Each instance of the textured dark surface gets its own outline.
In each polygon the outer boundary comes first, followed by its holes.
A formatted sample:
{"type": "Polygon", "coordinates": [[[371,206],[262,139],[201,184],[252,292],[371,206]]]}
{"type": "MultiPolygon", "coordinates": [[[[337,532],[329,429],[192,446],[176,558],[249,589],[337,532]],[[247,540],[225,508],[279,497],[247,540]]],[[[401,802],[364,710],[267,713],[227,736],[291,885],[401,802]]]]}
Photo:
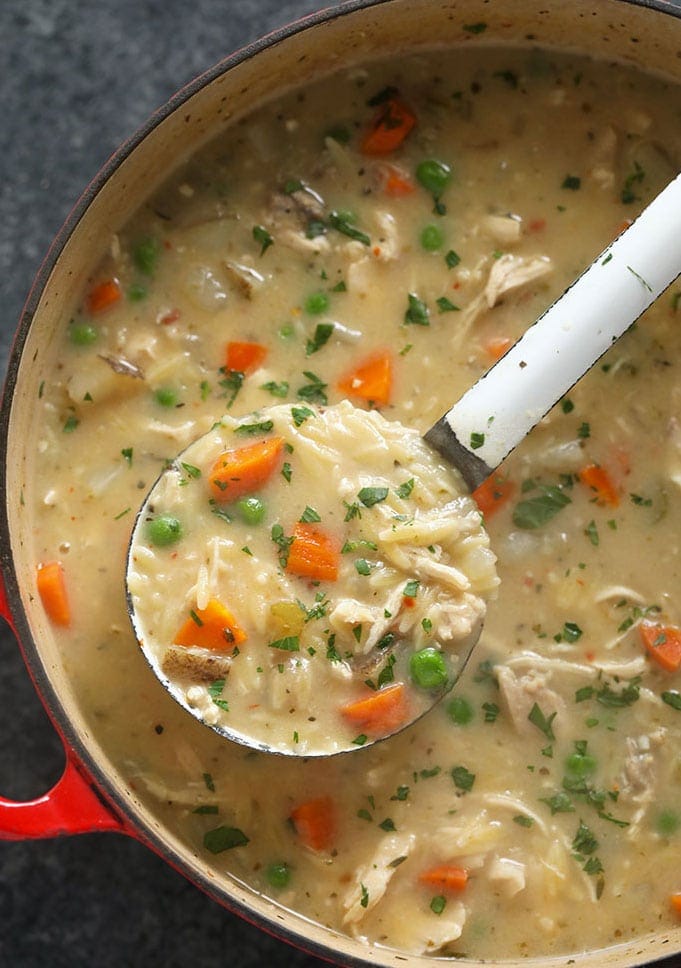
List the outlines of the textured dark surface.
{"type": "MultiPolygon", "coordinates": [[[[236,49],[271,30],[332,3],[311,0],[0,0],[0,83],[3,97],[0,121],[0,353],[2,373],[11,338],[32,279],[53,238],[80,193],[114,149],[178,88],[236,49]]],[[[0,843],[0,967],[100,968],[202,965],[235,968],[312,968],[323,963],[269,937],[218,906],[140,844],[118,835],[104,834],[22,843],[0,843]]],[[[27,676],[13,638],[2,628],[0,642],[0,795],[21,799],[39,796],[59,777],[64,756],[27,676]]]]}

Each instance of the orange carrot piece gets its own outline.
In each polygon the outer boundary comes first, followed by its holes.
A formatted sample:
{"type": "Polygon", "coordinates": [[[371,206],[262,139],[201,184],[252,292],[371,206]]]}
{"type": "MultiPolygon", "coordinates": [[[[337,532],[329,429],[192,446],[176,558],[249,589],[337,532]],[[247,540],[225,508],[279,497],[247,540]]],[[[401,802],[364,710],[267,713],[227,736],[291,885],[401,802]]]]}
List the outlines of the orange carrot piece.
{"type": "Polygon", "coordinates": [[[535,218],[529,221],[527,228],[530,233],[534,233],[541,232],[545,229],[547,224],[546,219],[541,217],[539,218],[535,218]]]}
{"type": "Polygon", "coordinates": [[[639,625],[640,637],[649,654],[655,659],[662,668],[669,672],[674,672],[681,668],[681,628],[674,626],[665,626],[644,622],[639,625]]]}
{"type": "Polygon", "coordinates": [[[488,518],[507,502],[515,492],[515,484],[507,478],[499,474],[493,474],[472,492],[472,496],[482,514],[488,518]]]}
{"type": "Polygon", "coordinates": [[[330,796],[323,796],[301,803],[291,811],[290,818],[301,841],[307,846],[315,850],[327,850],[331,848],[336,838],[337,824],[335,804],[330,796]]]}
{"type": "Polygon", "coordinates": [[[102,282],[94,286],[89,292],[86,299],[86,306],[87,310],[92,316],[103,312],[110,308],[121,299],[121,290],[118,282],[114,279],[110,279],[102,282]]]}
{"type": "Polygon", "coordinates": [[[354,727],[373,735],[380,736],[392,733],[407,721],[409,712],[408,699],[404,683],[396,683],[370,693],[365,697],[343,705],[340,710],[346,721],[354,727]]]}
{"type": "Polygon", "coordinates": [[[238,624],[232,612],[216,599],[211,599],[204,609],[195,609],[177,633],[172,644],[188,647],[198,647],[217,652],[225,652],[245,641],[247,637],[246,633],[238,624]]]}
{"type": "Polygon", "coordinates": [[[673,908],[680,917],[681,915],[681,892],[677,892],[670,895],[670,902],[673,908]]]}
{"type": "Polygon", "coordinates": [[[71,615],[63,565],[57,561],[52,561],[43,564],[39,564],[37,570],[37,587],[43,606],[48,617],[54,624],[66,627],[70,625],[71,615]]]}
{"type": "Polygon", "coordinates": [[[384,350],[373,354],[363,360],[340,378],[337,384],[338,389],[342,392],[371,402],[377,405],[388,405],[391,396],[393,380],[393,357],[389,351],[384,350]]]}
{"type": "Polygon", "coordinates": [[[419,882],[432,888],[451,892],[459,892],[466,888],[468,880],[468,874],[467,870],[453,865],[443,864],[424,871],[419,876],[419,882]]]}
{"type": "Polygon", "coordinates": [[[632,223],[632,219],[626,218],[617,225],[614,229],[612,237],[613,241],[615,239],[625,231],[629,228],[632,223]]]}
{"type": "Polygon", "coordinates": [[[413,193],[416,187],[409,174],[399,167],[395,165],[387,163],[382,163],[378,170],[383,191],[388,196],[393,198],[404,197],[413,193]]]}
{"type": "Polygon", "coordinates": [[[361,143],[361,151],[368,155],[383,155],[391,153],[402,144],[416,123],[416,117],[408,106],[399,98],[393,95],[380,106],[370,128],[366,133],[361,143]]]}
{"type": "Polygon", "coordinates": [[[601,466],[596,464],[590,464],[580,470],[578,475],[580,482],[595,492],[597,504],[615,507],[619,505],[620,499],[618,492],[607,470],[601,466]]]}
{"type": "Polygon", "coordinates": [[[340,558],[339,545],[334,536],[315,525],[299,522],[294,527],[293,536],[285,571],[295,575],[317,581],[333,581],[337,580],[340,558]]]}
{"type": "Polygon", "coordinates": [[[245,374],[250,373],[259,368],[265,360],[268,351],[266,347],[261,344],[253,342],[246,342],[235,341],[227,343],[226,358],[226,370],[237,371],[245,374]]]}
{"type": "Polygon", "coordinates": [[[507,337],[492,337],[484,343],[484,348],[488,357],[495,362],[501,358],[513,344],[513,340],[507,337]]]}
{"type": "Polygon", "coordinates": [[[214,463],[208,478],[210,490],[215,500],[224,503],[231,502],[256,491],[266,483],[279,467],[283,452],[284,440],[279,437],[270,437],[236,449],[225,451],[214,463]]]}

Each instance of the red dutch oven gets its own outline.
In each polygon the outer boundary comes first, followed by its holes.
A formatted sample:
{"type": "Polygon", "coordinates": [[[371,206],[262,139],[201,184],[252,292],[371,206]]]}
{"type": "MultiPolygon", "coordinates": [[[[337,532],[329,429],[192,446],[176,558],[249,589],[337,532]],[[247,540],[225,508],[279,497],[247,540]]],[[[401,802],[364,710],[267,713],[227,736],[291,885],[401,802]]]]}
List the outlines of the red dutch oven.
{"type": "MultiPolygon", "coordinates": [[[[0,839],[15,840],[99,831],[122,832],[146,844],[219,902],[272,933],[326,959],[348,966],[395,965],[410,968],[432,964],[434,959],[371,948],[289,912],[236,881],[221,879],[160,823],[135,796],[103,750],[72,695],[66,671],[41,607],[35,601],[30,514],[19,497],[32,468],[28,448],[43,354],[49,351],[56,320],[70,313],[86,281],[104,251],[111,233],[123,224],[170,171],[159,166],[158,158],[184,158],[230,120],[242,117],[263,100],[292,83],[299,84],[371,58],[455,44],[494,43],[566,48],[659,71],[681,82],[681,5],[661,0],[506,0],[492,4],[489,0],[355,0],[300,21],[231,56],[180,92],[118,151],[85,192],[54,243],[28,297],[11,354],[0,416],[2,573],[0,612],[17,636],[29,673],[66,750],[66,767],[58,783],[42,797],[26,803],[0,799],[0,839]],[[486,22],[484,40],[462,29],[465,23],[486,22]]],[[[578,956],[579,965],[603,968],[650,964],[681,965],[681,926],[673,931],[647,937],[612,948],[578,956]]],[[[532,963],[553,966],[575,964],[574,957],[562,956],[532,963]]]]}

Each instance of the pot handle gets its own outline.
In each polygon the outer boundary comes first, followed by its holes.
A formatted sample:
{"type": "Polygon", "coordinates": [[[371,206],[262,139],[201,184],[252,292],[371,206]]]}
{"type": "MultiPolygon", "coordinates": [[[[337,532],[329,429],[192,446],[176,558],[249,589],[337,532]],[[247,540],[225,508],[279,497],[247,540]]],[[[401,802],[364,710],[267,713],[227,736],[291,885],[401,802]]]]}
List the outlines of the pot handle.
{"type": "Polygon", "coordinates": [[[67,753],[67,763],[63,774],[54,787],[41,797],[25,802],[17,802],[0,797],[0,840],[18,840],[47,838],[62,835],[105,831],[128,832],[124,824],[99,797],[92,784],[82,775],[72,753],[67,753]]]}
{"type": "MultiPolygon", "coordinates": [[[[101,831],[131,832],[126,825],[100,797],[93,783],[87,776],[74,753],[64,743],[66,755],[66,766],[60,779],[46,794],[31,801],[19,802],[0,797],[0,840],[17,840],[47,838],[55,836],[101,831]]],[[[16,637],[17,633],[8,603],[3,578],[0,573],[0,616],[5,620],[16,637]]]]}

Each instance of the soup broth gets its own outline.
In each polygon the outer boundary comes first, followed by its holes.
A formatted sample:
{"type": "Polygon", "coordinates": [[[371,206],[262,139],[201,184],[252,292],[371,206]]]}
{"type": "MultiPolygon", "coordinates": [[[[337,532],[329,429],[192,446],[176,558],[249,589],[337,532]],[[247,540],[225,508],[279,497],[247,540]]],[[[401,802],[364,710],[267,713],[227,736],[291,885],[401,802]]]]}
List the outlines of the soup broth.
{"type": "MultiPolygon", "coordinates": [[[[167,828],[213,865],[216,878],[237,877],[284,906],[374,945],[459,958],[518,957],[595,949],[676,923],[673,898],[681,893],[681,618],[678,602],[681,495],[679,287],[666,294],[542,422],[476,497],[497,556],[501,585],[477,649],[453,695],[420,722],[387,742],[326,760],[305,762],[252,753],[219,737],[178,708],[143,660],[127,615],[124,577],[127,548],[137,508],[165,465],[226,413],[239,419],[273,403],[295,407],[350,401],[424,433],[677,171],[681,163],[681,91],[619,66],[530,50],[451,50],[369,66],[283,97],[224,133],[183,167],[112,242],[71,320],[64,319],[36,408],[35,474],[25,499],[34,506],[37,584],[60,639],[63,663],[80,705],[110,759],[167,828]]],[[[215,534],[229,539],[231,522],[215,515],[215,534]]],[[[229,704],[229,677],[209,701],[229,704]]],[[[309,586],[308,610],[323,586],[309,586]]]]}

